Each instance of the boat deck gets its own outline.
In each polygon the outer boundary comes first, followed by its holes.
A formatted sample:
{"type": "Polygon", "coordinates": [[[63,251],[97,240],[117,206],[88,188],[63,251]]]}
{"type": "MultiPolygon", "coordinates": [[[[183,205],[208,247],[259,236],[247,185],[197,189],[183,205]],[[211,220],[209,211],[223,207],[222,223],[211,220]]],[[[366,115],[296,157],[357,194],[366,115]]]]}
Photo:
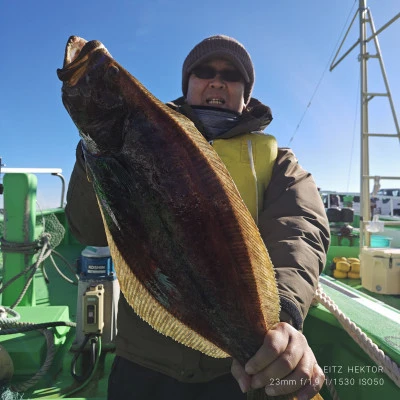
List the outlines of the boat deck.
{"type": "MultiPolygon", "coordinates": [[[[80,391],[73,391],[83,384],[75,381],[71,374],[71,366],[75,353],[71,348],[76,336],[74,327],[59,326],[48,329],[54,333],[55,354],[51,365],[42,378],[32,387],[24,390],[24,397],[33,399],[42,398],[96,399],[105,399],[107,392],[108,376],[114,357],[114,353],[112,348],[103,349],[96,369],[92,377],[80,391]]],[[[14,309],[19,313],[23,322],[36,323],[43,323],[61,321],[75,322],[76,318],[77,298],[77,286],[68,282],[60,276],[53,266],[48,257],[44,262],[48,283],[44,280],[44,275],[41,269],[36,272],[34,282],[36,306],[18,306],[14,309]]],[[[45,337],[37,330],[0,336],[0,343],[10,354],[14,364],[14,375],[10,387],[18,387],[31,379],[45,363],[48,350],[45,337]]],[[[81,252],[84,247],[75,240],[67,229],[63,241],[56,249],[74,268],[81,252]]],[[[69,279],[76,279],[62,259],[53,255],[58,266],[69,279]]],[[[79,359],[77,370],[78,374],[86,369],[89,361],[89,354],[85,353],[79,359]]],[[[65,227],[65,216],[63,210],[56,209],[44,213],[49,214],[53,211],[65,227]]],[[[0,251],[0,273],[2,273],[3,261],[0,251]]]]}
{"type": "MultiPolygon", "coordinates": [[[[312,307],[305,321],[304,332],[329,380],[333,383],[342,400],[357,398],[366,399],[391,398],[399,389],[385,374],[373,369],[376,365],[343,329],[335,317],[320,304],[316,307],[312,307]]],[[[341,309],[400,365],[400,296],[387,296],[369,293],[361,287],[359,279],[343,282],[323,276],[321,282],[324,292],[330,296],[341,309]]],[[[75,338],[75,328],[63,326],[49,329],[54,333],[56,353],[51,366],[41,379],[31,388],[24,391],[24,398],[60,398],[96,400],[106,398],[109,371],[114,358],[113,347],[102,350],[95,372],[80,390],[74,390],[82,385],[74,380],[71,374],[71,365],[75,353],[71,348],[75,338]]],[[[35,274],[36,307],[17,307],[24,322],[76,321],[77,286],[67,282],[57,273],[48,258],[45,262],[45,270],[50,283],[46,283],[41,269],[35,274]]],[[[18,385],[29,380],[41,367],[45,362],[47,353],[46,339],[39,330],[9,335],[0,335],[0,343],[11,354],[15,369],[12,385],[18,385]]],[[[71,235],[66,224],[63,210],[56,210],[55,215],[66,228],[65,236],[61,244],[56,248],[73,266],[77,260],[83,248],[71,235]]],[[[80,358],[78,371],[86,369],[89,362],[89,353],[80,358]]],[[[69,277],[73,279],[73,275],[59,258],[55,258],[59,267],[69,277]]],[[[325,386],[321,393],[325,400],[332,398],[325,386]]]]}

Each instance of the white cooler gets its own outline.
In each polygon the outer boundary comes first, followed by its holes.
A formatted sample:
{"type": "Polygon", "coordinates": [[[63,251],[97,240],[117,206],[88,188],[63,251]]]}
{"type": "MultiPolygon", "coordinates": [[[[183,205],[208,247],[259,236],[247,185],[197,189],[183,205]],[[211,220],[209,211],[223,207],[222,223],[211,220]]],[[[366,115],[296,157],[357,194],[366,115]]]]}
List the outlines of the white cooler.
{"type": "Polygon", "coordinates": [[[360,256],[360,263],[361,283],[363,287],[373,292],[383,294],[391,294],[393,295],[400,294],[400,249],[396,248],[362,248],[360,256]]]}

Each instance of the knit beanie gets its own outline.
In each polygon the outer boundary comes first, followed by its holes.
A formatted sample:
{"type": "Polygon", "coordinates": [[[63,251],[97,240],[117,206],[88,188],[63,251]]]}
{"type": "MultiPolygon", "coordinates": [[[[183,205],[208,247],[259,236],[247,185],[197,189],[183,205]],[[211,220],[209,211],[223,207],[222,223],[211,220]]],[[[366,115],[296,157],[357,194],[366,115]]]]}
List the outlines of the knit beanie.
{"type": "Polygon", "coordinates": [[[183,63],[182,72],[182,90],[185,97],[188,89],[188,83],[190,74],[194,68],[211,58],[221,58],[226,59],[232,63],[241,73],[245,81],[244,100],[245,104],[249,103],[254,82],[255,74],[253,64],[250,56],[242,44],[235,39],[225,35],[215,35],[205,39],[196,45],[190,52],[183,63]]]}

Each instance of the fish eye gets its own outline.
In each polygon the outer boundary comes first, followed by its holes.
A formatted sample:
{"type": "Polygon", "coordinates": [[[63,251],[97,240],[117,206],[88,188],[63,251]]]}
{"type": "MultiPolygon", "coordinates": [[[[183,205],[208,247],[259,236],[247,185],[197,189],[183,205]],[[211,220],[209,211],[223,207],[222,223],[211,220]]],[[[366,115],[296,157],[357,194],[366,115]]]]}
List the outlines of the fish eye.
{"type": "Polygon", "coordinates": [[[119,73],[119,68],[114,65],[112,65],[107,69],[106,74],[106,78],[114,80],[119,73]]]}

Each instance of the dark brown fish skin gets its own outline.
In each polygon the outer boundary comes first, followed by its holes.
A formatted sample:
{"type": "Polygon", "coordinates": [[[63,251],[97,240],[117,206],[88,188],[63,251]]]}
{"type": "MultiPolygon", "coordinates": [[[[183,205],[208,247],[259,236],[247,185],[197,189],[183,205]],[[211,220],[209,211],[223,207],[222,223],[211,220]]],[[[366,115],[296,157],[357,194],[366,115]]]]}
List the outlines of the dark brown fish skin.
{"type": "MultiPolygon", "coordinates": [[[[243,251],[242,241],[245,234],[232,207],[231,196],[242,202],[234,185],[227,190],[221,190],[221,182],[215,178],[215,168],[223,170],[224,166],[204,156],[210,151],[208,143],[195,129],[191,121],[171,110],[148,92],[141,84],[116,62],[98,41],[87,42],[75,59],[66,55],[64,69],[56,71],[63,82],[62,93],[63,103],[79,130],[85,144],[84,150],[89,172],[107,224],[116,245],[134,274],[161,305],[192,329],[244,364],[262,345],[266,330],[278,320],[265,321],[249,263],[249,254],[243,251]]],[[[267,398],[261,389],[250,394],[267,398]]],[[[83,39],[72,37],[68,43],[75,43],[83,39]]],[[[292,399],[293,395],[278,398],[292,399]]],[[[253,232],[254,226],[250,226],[248,231],[253,232]]]]}
{"type": "MultiPolygon", "coordinates": [[[[242,241],[240,230],[226,194],[220,190],[220,183],[215,181],[213,168],[201,152],[193,146],[185,133],[185,125],[194,129],[192,123],[180,116],[175,120],[169,117],[173,112],[152,96],[96,42],[88,42],[76,60],[57,73],[63,82],[62,95],[64,105],[82,134],[90,137],[96,144],[95,155],[90,154],[90,142],[85,151],[96,193],[102,204],[112,236],[125,260],[139,279],[159,302],[179,319],[222,349],[245,363],[261,346],[266,329],[260,309],[256,287],[249,277],[247,254],[241,254],[238,244],[242,241]]],[[[203,147],[210,146],[199,133],[198,139],[203,147]]]]}
{"type": "MultiPolygon", "coordinates": [[[[77,78],[81,77],[79,85],[64,84],[62,88],[62,99],[65,107],[80,131],[84,133],[88,132],[92,133],[100,152],[110,152],[117,151],[122,147],[123,139],[121,135],[127,111],[123,100],[117,87],[113,85],[113,79],[118,72],[112,64],[113,60],[106,49],[97,41],[92,41],[85,44],[77,59],[69,64],[69,68],[57,71],[59,78],[64,82],[76,83],[77,78]],[[87,82],[82,84],[83,79],[87,82]]],[[[64,64],[69,62],[68,48],[76,43],[86,43],[82,38],[71,37],[67,43],[64,64]]]]}

